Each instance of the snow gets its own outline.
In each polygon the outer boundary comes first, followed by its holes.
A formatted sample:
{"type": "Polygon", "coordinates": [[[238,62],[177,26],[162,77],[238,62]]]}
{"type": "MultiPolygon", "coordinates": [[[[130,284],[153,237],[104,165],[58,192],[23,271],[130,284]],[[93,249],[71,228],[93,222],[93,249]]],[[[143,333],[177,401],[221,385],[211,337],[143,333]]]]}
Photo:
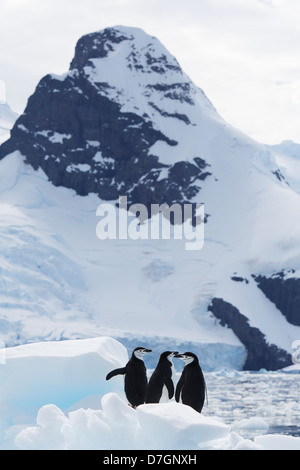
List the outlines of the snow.
{"type": "Polygon", "coordinates": [[[67,172],[79,171],[84,172],[88,172],[91,168],[92,167],[88,164],[70,164],[66,169],[67,172]]]}
{"type": "Polygon", "coordinates": [[[275,155],[276,161],[281,173],[285,179],[290,188],[291,188],[300,195],[300,144],[290,141],[285,141],[278,145],[270,146],[270,150],[271,149],[275,155]]]}
{"type": "Polygon", "coordinates": [[[14,124],[18,116],[10,107],[7,103],[3,102],[0,102],[0,144],[1,144],[7,140],[10,136],[10,131],[14,124]]]}
{"type": "Polygon", "coordinates": [[[207,118],[212,118],[224,124],[223,120],[218,116],[212,105],[201,90],[194,85],[189,78],[180,68],[176,59],[161,43],[157,38],[150,36],[140,29],[117,26],[113,29],[128,39],[119,43],[111,45],[112,49],[105,58],[95,58],[90,60],[91,65],[85,66],[83,71],[89,80],[99,91],[120,104],[122,112],[130,112],[150,118],[155,128],[159,130],[167,137],[178,142],[176,146],[171,146],[159,140],[149,149],[149,153],[158,156],[161,163],[166,164],[173,164],[177,161],[188,160],[196,156],[201,149],[202,143],[213,136],[214,129],[209,129],[205,123],[207,118]],[[157,72],[153,64],[157,63],[161,71],[157,72]],[[197,142],[197,153],[193,155],[195,142],[197,142]],[[109,85],[103,91],[103,82],[109,85]],[[139,63],[139,68],[135,67],[135,61],[139,63]],[[184,120],[178,118],[179,115],[184,116],[184,120]],[[173,90],[179,90],[176,95],[173,90]],[[200,108],[204,114],[199,113],[200,108]],[[171,92],[166,87],[171,87],[171,92]],[[190,121],[191,125],[185,123],[190,121]]]}
{"type": "Polygon", "coordinates": [[[271,149],[281,153],[285,155],[289,155],[296,158],[300,158],[300,144],[289,140],[286,140],[277,145],[269,146],[271,149]]]}
{"type": "Polygon", "coordinates": [[[281,436],[279,435],[275,436],[267,435],[262,436],[255,437],[255,443],[261,446],[266,450],[300,450],[300,439],[292,436],[281,436]]]}
{"type": "MultiPolygon", "coordinates": [[[[70,134],[63,134],[58,132],[54,132],[50,130],[42,130],[44,131],[40,131],[36,132],[36,135],[41,135],[47,138],[53,143],[59,143],[61,144],[65,141],[63,140],[68,140],[72,137],[71,136],[70,134]]],[[[17,126],[20,128],[21,128],[22,124],[21,126],[17,126]]]]}
{"type": "MultiPolygon", "coordinates": [[[[120,375],[109,381],[104,380],[106,375],[112,369],[124,366],[128,360],[128,352],[121,343],[109,337],[99,337],[80,340],[53,341],[34,343],[5,349],[5,361],[0,366],[1,395],[0,400],[0,449],[25,450],[119,450],[123,449],[132,450],[229,450],[300,449],[300,438],[275,434],[268,434],[268,425],[262,417],[257,416],[234,422],[232,426],[228,425],[216,414],[208,416],[206,410],[210,408],[209,401],[201,415],[188,406],[171,400],[167,403],[141,405],[136,410],[128,406],[123,388],[123,379],[120,375]],[[240,432],[246,429],[258,432],[252,439],[242,437],[240,432]]],[[[208,382],[208,396],[211,393],[208,382]]],[[[220,373],[219,379],[225,374],[220,373]]]]}

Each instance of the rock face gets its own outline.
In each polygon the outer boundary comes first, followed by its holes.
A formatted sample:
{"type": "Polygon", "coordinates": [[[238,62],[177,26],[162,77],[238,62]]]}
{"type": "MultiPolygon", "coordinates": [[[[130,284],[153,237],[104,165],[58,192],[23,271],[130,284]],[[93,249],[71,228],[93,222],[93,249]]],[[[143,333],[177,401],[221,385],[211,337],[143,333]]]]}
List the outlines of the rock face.
{"type": "Polygon", "coordinates": [[[300,326],[300,278],[290,277],[286,278],[286,274],[284,272],[274,273],[271,277],[269,277],[262,275],[253,276],[259,287],[270,301],[274,303],[290,324],[300,326]]]}
{"type": "Polygon", "coordinates": [[[188,116],[183,112],[169,112],[163,102],[179,103],[189,108],[194,106],[194,94],[198,93],[184,75],[175,58],[170,55],[157,40],[138,30],[136,36],[126,29],[108,28],[103,31],[85,36],[78,41],[69,72],[63,77],[48,75],[42,79],[28,102],[25,112],[18,120],[11,133],[11,138],[0,150],[0,158],[18,149],[34,169],[42,168],[53,184],[73,189],[80,195],[96,193],[104,200],[117,200],[119,195],[127,195],[128,204],[138,202],[147,205],[164,202],[168,204],[189,202],[199,191],[201,183],[210,174],[207,163],[196,154],[187,162],[188,155],[182,155],[182,161],[167,164],[161,161],[156,153],[151,148],[156,144],[164,145],[166,149],[179,145],[177,141],[162,132],[155,123],[157,115],[180,121],[185,126],[192,126],[188,116]],[[127,75],[115,77],[114,53],[118,58],[118,67],[126,71],[127,75]],[[130,82],[140,84],[131,91],[130,82]]]}
{"type": "Polygon", "coordinates": [[[245,346],[247,353],[247,357],[244,366],[244,370],[259,370],[263,368],[270,370],[276,370],[282,368],[291,364],[291,355],[273,344],[268,344],[264,336],[258,328],[251,327],[247,318],[239,312],[237,308],[220,298],[213,298],[211,303],[208,308],[220,321],[221,325],[231,328],[236,335],[245,346]]]}

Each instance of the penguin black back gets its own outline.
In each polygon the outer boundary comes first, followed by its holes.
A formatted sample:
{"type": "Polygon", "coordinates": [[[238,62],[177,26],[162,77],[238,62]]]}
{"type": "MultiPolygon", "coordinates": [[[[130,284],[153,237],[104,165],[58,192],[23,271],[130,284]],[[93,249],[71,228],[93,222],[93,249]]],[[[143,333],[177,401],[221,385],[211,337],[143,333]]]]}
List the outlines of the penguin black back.
{"type": "Polygon", "coordinates": [[[152,351],[142,347],[138,347],[134,349],[134,350],[130,359],[127,363],[125,367],[113,370],[106,377],[106,381],[113,377],[120,374],[125,375],[124,384],[124,388],[126,396],[130,404],[134,408],[145,402],[148,381],[147,380],[146,368],[143,359],[144,354],[152,351]]]}
{"type": "Polygon", "coordinates": [[[186,352],[187,353],[175,355],[175,357],[182,359],[186,364],[176,387],[175,395],[175,399],[178,403],[181,397],[182,403],[190,406],[198,412],[201,413],[204,404],[206,391],[206,386],[204,376],[197,357],[194,353],[186,352]]]}
{"type": "Polygon", "coordinates": [[[146,403],[159,403],[163,396],[164,387],[166,389],[168,394],[168,398],[171,399],[174,394],[174,385],[172,377],[172,367],[173,369],[172,359],[178,352],[166,351],[161,354],[156,368],[153,373],[149,381],[147,389],[146,399],[146,403]]]}

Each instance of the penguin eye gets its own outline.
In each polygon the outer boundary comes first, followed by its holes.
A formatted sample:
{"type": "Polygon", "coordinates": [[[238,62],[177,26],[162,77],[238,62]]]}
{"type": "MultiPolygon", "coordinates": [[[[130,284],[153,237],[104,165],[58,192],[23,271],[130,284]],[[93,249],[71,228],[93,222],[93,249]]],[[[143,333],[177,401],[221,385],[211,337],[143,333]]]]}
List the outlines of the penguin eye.
{"type": "Polygon", "coordinates": [[[186,355],[184,355],[183,358],[184,361],[187,365],[194,361],[193,357],[186,355]]]}

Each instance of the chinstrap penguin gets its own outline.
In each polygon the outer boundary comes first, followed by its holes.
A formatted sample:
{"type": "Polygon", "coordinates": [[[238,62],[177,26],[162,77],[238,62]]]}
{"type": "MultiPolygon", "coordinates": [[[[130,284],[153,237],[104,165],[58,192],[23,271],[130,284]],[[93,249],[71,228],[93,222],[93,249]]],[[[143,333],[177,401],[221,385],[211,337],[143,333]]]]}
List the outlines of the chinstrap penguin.
{"type": "Polygon", "coordinates": [[[206,386],[204,376],[197,357],[194,353],[186,352],[183,354],[177,354],[175,357],[183,360],[186,363],[176,387],[175,396],[176,403],[180,401],[184,404],[190,406],[198,412],[201,413],[204,404],[206,391],[206,386]]]}
{"type": "Polygon", "coordinates": [[[117,375],[124,375],[124,387],[125,393],[130,405],[134,408],[146,402],[145,401],[148,381],[147,379],[146,368],[143,360],[143,356],[147,353],[152,352],[151,350],[143,347],[138,347],[133,350],[132,355],[130,359],[127,363],[125,367],[116,369],[107,374],[106,381],[117,375]]]}
{"type": "Polygon", "coordinates": [[[174,396],[174,384],[172,376],[173,372],[173,366],[172,359],[179,352],[166,351],[161,354],[156,368],[150,378],[147,389],[146,399],[146,403],[153,403],[166,402],[174,396]]]}

